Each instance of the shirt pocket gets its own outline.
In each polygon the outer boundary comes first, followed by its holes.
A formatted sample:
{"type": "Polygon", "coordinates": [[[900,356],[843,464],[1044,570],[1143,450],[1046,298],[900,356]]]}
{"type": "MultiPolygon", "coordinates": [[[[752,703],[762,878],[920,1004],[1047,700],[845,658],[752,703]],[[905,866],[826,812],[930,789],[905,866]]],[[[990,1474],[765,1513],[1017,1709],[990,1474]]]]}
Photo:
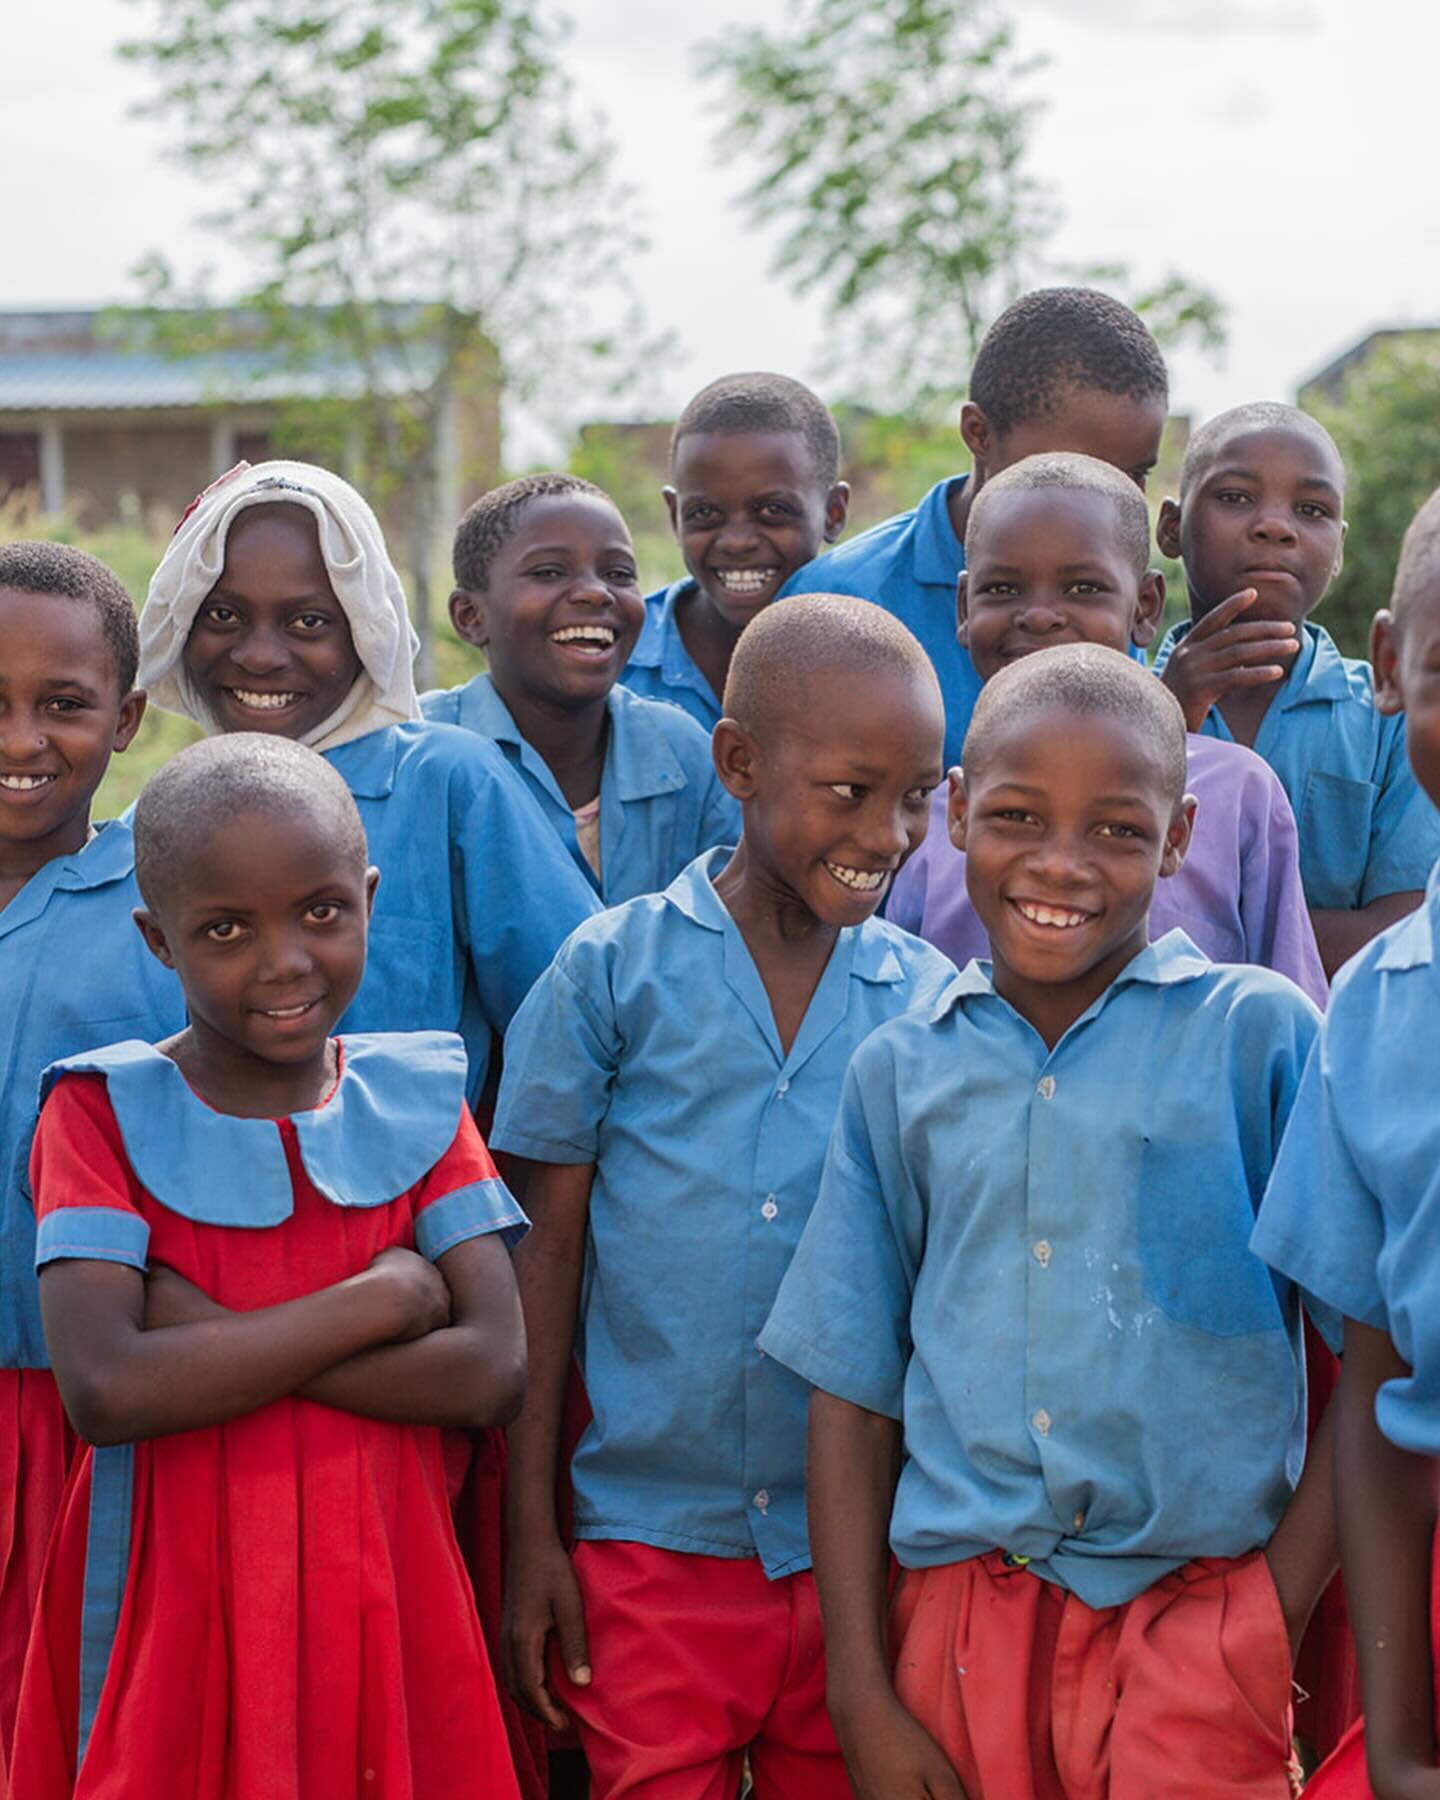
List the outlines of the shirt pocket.
{"type": "Polygon", "coordinates": [[[1163,1147],[1146,1138],[1142,1153],[1137,1242],[1143,1283],[1149,1301],[1174,1322],[1215,1337],[1228,1338],[1281,1328],[1284,1323],[1269,1270],[1248,1247],[1255,1220],[1247,1176],[1237,1148],[1222,1161],[1201,1141],[1189,1149],[1169,1139],[1163,1147]]]}
{"type": "Polygon", "coordinates": [[[1301,873],[1306,899],[1311,906],[1348,909],[1357,905],[1364,883],[1377,790],[1373,783],[1313,770],[1307,776],[1298,822],[1301,873]]]}
{"type": "Polygon", "coordinates": [[[459,985],[454,973],[455,952],[453,935],[430,919],[391,914],[374,916],[370,921],[365,976],[359,993],[346,1014],[346,1029],[364,1031],[437,1029],[457,1031],[460,1021],[459,985]]]}

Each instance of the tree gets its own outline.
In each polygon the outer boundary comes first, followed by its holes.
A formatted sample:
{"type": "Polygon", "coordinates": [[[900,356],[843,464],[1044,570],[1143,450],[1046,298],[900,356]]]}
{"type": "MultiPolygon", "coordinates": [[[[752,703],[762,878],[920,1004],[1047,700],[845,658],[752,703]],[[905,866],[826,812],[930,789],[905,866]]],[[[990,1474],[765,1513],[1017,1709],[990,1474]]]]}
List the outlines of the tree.
{"type": "MultiPolygon", "coordinates": [[[[722,84],[720,154],[754,153],[763,169],[741,197],[753,223],[783,226],[775,266],[800,290],[827,294],[839,362],[858,378],[857,395],[888,407],[955,388],[936,374],[965,366],[991,317],[1046,270],[1042,252],[1059,219],[1053,199],[1026,171],[1027,145],[1036,103],[1022,94],[1038,62],[1018,57],[1010,28],[988,0],[792,0],[789,27],[747,29],[700,47],[701,74],[722,84]]],[[[1137,302],[1161,335],[1197,337],[1212,348],[1222,340],[1219,303],[1177,275],[1137,302]]],[[[1124,285],[1123,269],[1063,272],[1124,285]]]]}
{"type": "Polygon", "coordinates": [[[1368,657],[1369,626],[1376,610],[1389,604],[1401,542],[1414,513],[1440,484],[1440,349],[1434,339],[1418,337],[1374,349],[1347,373],[1339,403],[1302,395],[1302,400],[1333,434],[1347,467],[1346,515],[1348,523],[1343,571],[1324,602],[1320,619],[1347,654],[1368,657]]]}
{"type": "MultiPolygon", "coordinates": [[[[403,518],[413,605],[424,644],[421,678],[428,676],[430,564],[438,531],[441,464],[451,396],[493,344],[508,394],[569,402],[643,353],[643,330],[623,270],[638,240],[631,221],[631,195],[613,179],[613,147],[602,120],[581,118],[557,55],[564,30],[538,0],[154,0],[155,30],[121,52],[150,69],[158,89],[144,110],[176,124],[175,157],[202,178],[215,200],[204,223],[248,258],[255,280],[223,308],[191,313],[179,329],[189,345],[243,342],[297,368],[342,364],[361,372],[359,391],[349,402],[291,406],[296,429],[307,443],[328,442],[387,516],[403,518]]],[[[158,255],[144,266],[151,303],[159,308],[185,290],[158,255]]]]}

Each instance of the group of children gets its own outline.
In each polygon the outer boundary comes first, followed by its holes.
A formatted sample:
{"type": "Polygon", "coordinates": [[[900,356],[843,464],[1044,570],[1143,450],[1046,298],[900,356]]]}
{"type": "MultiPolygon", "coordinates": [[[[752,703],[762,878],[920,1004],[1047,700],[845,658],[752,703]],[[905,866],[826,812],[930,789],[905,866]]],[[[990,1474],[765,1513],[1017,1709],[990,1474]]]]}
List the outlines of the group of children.
{"type": "Polygon", "coordinates": [[[460,689],[416,696],[406,601],[371,508],[339,477],[302,463],[243,465],[202,493],[175,533],[140,612],[96,559],[55,544],[0,545],[0,967],[9,1049],[0,1101],[0,1793],[16,1800],[519,1800],[577,1791],[572,1731],[601,1800],[1033,1800],[1294,1794],[1318,1752],[1320,1800],[1440,1796],[1432,1587],[1440,1353],[1428,1307],[1440,1118],[1423,1100],[1426,1058],[1439,1053],[1440,495],[1414,521],[1368,665],[1344,658],[1311,618],[1342,558],[1344,467],[1326,432],[1292,407],[1242,406],[1197,431],[1157,535],[1185,565],[1190,614],[1145,666],[1165,605],[1143,492],[1168,411],[1165,363],[1138,317],[1092,289],[1047,289],[1016,302],[985,337],[960,422],[973,470],[849,543],[836,427],[810,390],[779,375],[733,375],[701,392],[676,423],[667,500],[688,575],[647,600],[623,517],[590,482],[539,474],[487,493],[457,527],[451,620],[485,667],[460,689]],[[150,696],[204,727],[120,820],[92,827],[91,800],[150,696]]]}

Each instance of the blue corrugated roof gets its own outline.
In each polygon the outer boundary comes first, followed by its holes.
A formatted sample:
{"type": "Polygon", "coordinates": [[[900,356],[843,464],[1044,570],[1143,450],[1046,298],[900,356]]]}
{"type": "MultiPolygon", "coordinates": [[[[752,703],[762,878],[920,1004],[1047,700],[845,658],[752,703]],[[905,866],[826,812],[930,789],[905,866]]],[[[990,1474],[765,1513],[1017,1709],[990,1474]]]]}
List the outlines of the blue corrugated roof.
{"type": "MultiPolygon", "coordinates": [[[[284,366],[271,354],[243,351],[216,353],[190,358],[104,350],[99,351],[0,353],[0,412],[24,412],[213,407],[300,398],[346,398],[360,396],[368,386],[362,371],[352,364],[334,363],[302,369],[284,366]]],[[[384,379],[387,391],[401,393],[420,387],[429,375],[396,368],[384,379]]]]}

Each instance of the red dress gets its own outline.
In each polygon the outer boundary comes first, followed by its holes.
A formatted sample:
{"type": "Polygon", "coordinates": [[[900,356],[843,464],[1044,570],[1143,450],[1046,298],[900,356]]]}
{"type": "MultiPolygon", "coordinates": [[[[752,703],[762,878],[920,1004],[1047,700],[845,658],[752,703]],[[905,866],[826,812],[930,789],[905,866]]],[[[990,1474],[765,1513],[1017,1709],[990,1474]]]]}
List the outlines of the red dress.
{"type": "MultiPolygon", "coordinates": [[[[355,1800],[513,1800],[517,1792],[489,1665],[448,1509],[439,1430],[372,1420],[289,1397],[233,1422],[86,1454],[65,1498],[28,1653],[10,1782],[13,1800],[355,1800]]],[[[341,1081],[319,1110],[276,1123],[214,1114],[172,1073],[132,1053],[127,1066],[64,1076],[43,1109],[33,1165],[42,1256],[163,1262],[230,1308],[253,1309],[295,1298],[363,1270],[382,1249],[399,1244],[436,1256],[464,1238],[523,1224],[464,1106],[463,1085],[424,1065],[459,1044],[438,1033],[347,1039],[341,1081]],[[395,1150],[396,1121],[415,1142],[395,1150]]]]}

